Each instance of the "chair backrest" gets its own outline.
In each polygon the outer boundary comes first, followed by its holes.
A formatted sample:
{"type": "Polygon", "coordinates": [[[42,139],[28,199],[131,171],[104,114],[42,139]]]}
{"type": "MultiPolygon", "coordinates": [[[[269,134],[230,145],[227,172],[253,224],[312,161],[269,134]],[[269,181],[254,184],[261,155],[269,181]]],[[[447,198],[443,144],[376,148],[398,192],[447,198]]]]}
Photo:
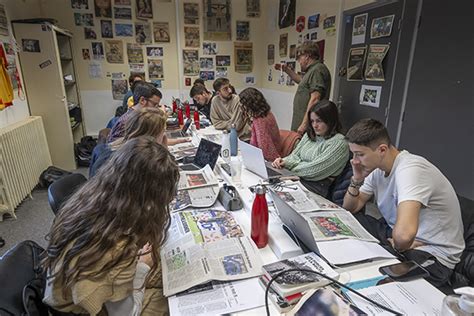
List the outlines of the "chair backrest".
{"type": "Polygon", "coordinates": [[[281,144],[281,156],[284,157],[288,156],[293,150],[301,139],[302,136],[296,132],[287,130],[279,130],[280,134],[281,144]]]}
{"type": "Polygon", "coordinates": [[[48,189],[48,199],[51,209],[56,216],[60,208],[69,197],[78,189],[80,185],[81,185],[88,180],[82,174],[75,173],[67,175],[56,181],[51,184],[48,189]]]}

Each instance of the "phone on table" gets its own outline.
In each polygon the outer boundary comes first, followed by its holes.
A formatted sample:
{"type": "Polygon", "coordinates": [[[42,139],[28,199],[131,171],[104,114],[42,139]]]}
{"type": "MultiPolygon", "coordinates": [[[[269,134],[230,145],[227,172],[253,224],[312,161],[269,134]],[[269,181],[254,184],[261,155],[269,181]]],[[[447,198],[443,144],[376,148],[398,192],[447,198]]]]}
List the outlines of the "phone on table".
{"type": "Polygon", "coordinates": [[[414,261],[406,261],[400,263],[384,266],[379,268],[379,272],[390,277],[396,281],[406,281],[419,278],[424,278],[430,275],[428,271],[424,268],[414,261]]]}

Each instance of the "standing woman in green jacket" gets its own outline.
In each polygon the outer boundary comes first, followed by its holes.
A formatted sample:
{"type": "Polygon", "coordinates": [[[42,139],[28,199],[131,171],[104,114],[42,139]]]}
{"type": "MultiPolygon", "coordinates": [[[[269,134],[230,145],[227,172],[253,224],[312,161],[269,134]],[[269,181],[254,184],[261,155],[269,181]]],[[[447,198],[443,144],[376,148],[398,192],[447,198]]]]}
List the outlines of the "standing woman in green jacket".
{"type": "Polygon", "coordinates": [[[288,156],[284,158],[279,157],[273,162],[273,166],[277,168],[284,168],[288,169],[301,178],[301,182],[310,190],[322,196],[326,197],[328,193],[328,188],[333,181],[343,170],[349,158],[349,150],[348,145],[341,133],[341,125],[337,108],[335,104],[328,100],[320,100],[308,113],[308,124],[305,134],[292,153],[288,156]]]}

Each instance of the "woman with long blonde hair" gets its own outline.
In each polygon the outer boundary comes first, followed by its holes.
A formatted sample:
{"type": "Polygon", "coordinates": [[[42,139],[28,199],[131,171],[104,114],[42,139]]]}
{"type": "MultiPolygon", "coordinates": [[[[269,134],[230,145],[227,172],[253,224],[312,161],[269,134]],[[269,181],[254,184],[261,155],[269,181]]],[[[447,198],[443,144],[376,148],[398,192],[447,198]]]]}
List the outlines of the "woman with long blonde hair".
{"type": "Polygon", "coordinates": [[[179,173],[178,167],[168,150],[150,137],[137,137],[126,142],[98,172],[96,176],[91,179],[72,196],[62,208],[55,220],[49,235],[49,242],[43,264],[48,276],[44,302],[59,311],[95,315],[105,311],[111,315],[162,315],[168,312],[167,300],[162,296],[161,269],[159,251],[165,240],[170,223],[170,214],[168,205],[175,196],[179,173]]]}

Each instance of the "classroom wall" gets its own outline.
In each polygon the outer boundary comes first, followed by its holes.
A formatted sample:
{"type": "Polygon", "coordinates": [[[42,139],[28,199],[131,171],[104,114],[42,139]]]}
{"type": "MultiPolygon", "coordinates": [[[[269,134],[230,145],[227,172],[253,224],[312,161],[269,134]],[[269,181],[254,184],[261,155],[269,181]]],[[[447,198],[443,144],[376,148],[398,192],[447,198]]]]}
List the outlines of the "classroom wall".
{"type": "MultiPolygon", "coordinates": [[[[24,91],[18,97],[18,90],[15,88],[14,93],[15,97],[13,101],[13,106],[8,107],[1,111],[0,112],[0,128],[4,127],[27,118],[30,115],[26,95],[24,91]]],[[[11,0],[0,0],[0,4],[5,7],[6,15],[8,21],[30,17],[31,14],[40,14],[40,8],[37,0],[27,0],[23,1],[11,0]]],[[[10,35],[8,36],[0,35],[0,40],[4,43],[15,44],[14,40],[12,36],[11,26],[9,23],[9,29],[10,35]]],[[[21,69],[18,60],[18,55],[15,53],[15,62],[21,78],[21,69]]]]}

